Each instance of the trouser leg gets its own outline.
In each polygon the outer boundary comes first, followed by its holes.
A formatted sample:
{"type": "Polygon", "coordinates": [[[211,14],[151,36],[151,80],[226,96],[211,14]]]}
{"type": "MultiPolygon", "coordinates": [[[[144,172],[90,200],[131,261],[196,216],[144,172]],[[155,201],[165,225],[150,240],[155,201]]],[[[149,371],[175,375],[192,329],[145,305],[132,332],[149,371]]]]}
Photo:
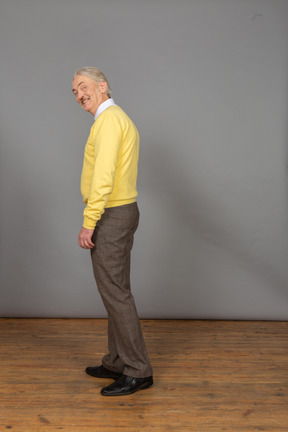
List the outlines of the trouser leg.
{"type": "Polygon", "coordinates": [[[91,252],[94,273],[99,292],[101,296],[108,315],[108,344],[109,352],[102,360],[104,366],[108,369],[128,375],[140,378],[152,375],[152,369],[148,357],[134,299],[130,286],[130,256],[133,243],[134,234],[138,226],[139,214],[137,203],[107,209],[97,224],[93,237],[95,246],[91,252]]]}

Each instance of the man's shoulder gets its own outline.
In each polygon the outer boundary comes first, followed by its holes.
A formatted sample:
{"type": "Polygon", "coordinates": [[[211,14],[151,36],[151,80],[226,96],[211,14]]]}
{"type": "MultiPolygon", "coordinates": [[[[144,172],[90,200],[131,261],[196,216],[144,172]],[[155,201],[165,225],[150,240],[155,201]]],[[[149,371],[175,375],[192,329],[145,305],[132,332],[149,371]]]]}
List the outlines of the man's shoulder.
{"type": "Polygon", "coordinates": [[[121,107],[117,105],[114,105],[109,107],[103,111],[95,121],[93,127],[94,125],[97,129],[98,125],[100,127],[103,123],[110,122],[110,121],[115,123],[115,122],[120,124],[123,122],[125,123],[133,121],[130,118],[126,113],[121,107]]]}
{"type": "Polygon", "coordinates": [[[112,105],[106,109],[100,114],[99,119],[101,116],[106,117],[115,117],[113,116],[119,117],[124,116],[128,117],[124,110],[119,106],[117,105],[112,105]]]}

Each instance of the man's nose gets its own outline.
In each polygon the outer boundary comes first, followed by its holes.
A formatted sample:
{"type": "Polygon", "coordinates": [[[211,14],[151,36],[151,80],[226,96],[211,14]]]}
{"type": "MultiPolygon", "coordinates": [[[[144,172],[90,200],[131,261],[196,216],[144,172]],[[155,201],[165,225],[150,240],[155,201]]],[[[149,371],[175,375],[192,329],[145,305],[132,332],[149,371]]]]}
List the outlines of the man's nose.
{"type": "Polygon", "coordinates": [[[77,101],[80,101],[83,95],[83,92],[80,90],[78,90],[77,97],[77,101]]]}

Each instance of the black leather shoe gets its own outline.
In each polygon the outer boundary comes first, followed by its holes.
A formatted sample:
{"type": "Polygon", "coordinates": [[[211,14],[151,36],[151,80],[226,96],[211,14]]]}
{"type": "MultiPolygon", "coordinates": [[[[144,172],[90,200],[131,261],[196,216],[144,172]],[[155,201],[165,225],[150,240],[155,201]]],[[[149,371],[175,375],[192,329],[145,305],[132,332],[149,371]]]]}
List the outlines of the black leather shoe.
{"type": "Polygon", "coordinates": [[[102,365],[101,366],[91,367],[87,367],[86,369],[86,373],[94,377],[103,378],[109,378],[117,380],[121,375],[121,373],[114,372],[107,369],[102,365]]]}
{"type": "Polygon", "coordinates": [[[106,387],[102,388],[101,393],[104,396],[115,396],[128,395],[133,393],[139,390],[145,389],[153,385],[153,378],[152,376],[144,378],[138,378],[130,377],[123,374],[119,379],[110,385],[106,387]]]}

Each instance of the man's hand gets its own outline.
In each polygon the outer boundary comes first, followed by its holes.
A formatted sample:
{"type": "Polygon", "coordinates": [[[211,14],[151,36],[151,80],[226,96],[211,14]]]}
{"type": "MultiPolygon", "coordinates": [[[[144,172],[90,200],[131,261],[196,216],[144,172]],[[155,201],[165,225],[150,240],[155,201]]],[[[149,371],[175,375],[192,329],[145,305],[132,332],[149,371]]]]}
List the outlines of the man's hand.
{"type": "Polygon", "coordinates": [[[88,229],[84,227],[82,227],[78,237],[78,242],[79,246],[85,249],[90,249],[94,247],[94,245],[91,239],[92,235],[93,235],[94,229],[88,229]]]}

